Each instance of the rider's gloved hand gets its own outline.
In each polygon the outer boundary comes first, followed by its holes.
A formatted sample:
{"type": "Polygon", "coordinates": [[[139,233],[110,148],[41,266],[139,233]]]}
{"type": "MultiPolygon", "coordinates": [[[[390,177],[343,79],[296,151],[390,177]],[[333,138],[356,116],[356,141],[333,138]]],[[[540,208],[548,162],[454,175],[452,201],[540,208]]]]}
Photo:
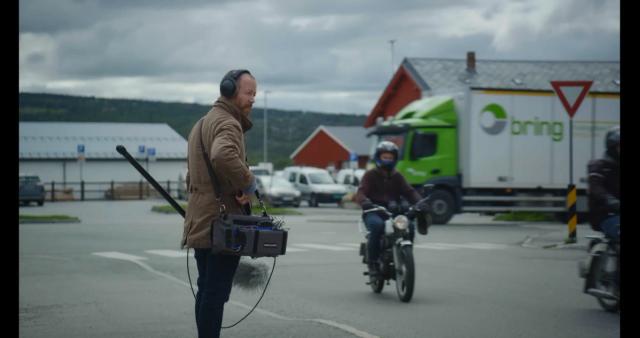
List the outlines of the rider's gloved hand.
{"type": "Polygon", "coordinates": [[[415,208],[417,212],[426,212],[430,211],[430,209],[429,205],[426,201],[422,201],[417,204],[415,208]]]}

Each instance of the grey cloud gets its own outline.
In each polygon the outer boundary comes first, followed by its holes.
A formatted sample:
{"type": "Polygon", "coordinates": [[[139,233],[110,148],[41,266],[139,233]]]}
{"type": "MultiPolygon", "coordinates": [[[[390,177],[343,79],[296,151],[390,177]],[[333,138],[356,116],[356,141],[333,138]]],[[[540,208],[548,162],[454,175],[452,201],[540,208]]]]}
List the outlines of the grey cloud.
{"type": "Polygon", "coordinates": [[[315,16],[319,15],[336,14],[356,13],[364,15],[377,14],[387,15],[402,12],[408,13],[413,10],[428,7],[438,8],[452,6],[462,6],[471,4],[477,1],[469,0],[459,0],[455,1],[447,0],[430,0],[426,1],[422,0],[384,1],[356,0],[345,1],[341,0],[310,1],[288,0],[273,1],[273,3],[278,12],[299,15],[310,15],[315,16]]]}
{"type": "Polygon", "coordinates": [[[53,33],[90,27],[98,23],[119,17],[129,15],[133,12],[143,13],[147,11],[197,9],[205,7],[220,7],[230,3],[239,3],[240,1],[227,0],[223,1],[199,0],[178,1],[174,0],[20,0],[19,5],[19,28],[21,32],[45,33],[53,33]]]}
{"type": "MultiPolygon", "coordinates": [[[[500,18],[502,5],[494,1],[488,6],[482,1],[343,1],[334,0],[322,1],[281,0],[275,1],[188,1],[152,0],[134,1],[116,0],[56,1],[20,1],[20,32],[49,37],[55,45],[46,56],[35,51],[26,56],[24,66],[37,63],[44,66],[21,69],[26,75],[48,66],[49,81],[97,81],[106,87],[109,78],[136,77],[159,83],[216,83],[229,68],[247,67],[257,76],[259,88],[292,93],[282,105],[319,103],[333,111],[355,110],[365,113],[363,107],[373,104],[388,82],[391,74],[391,58],[388,40],[395,37],[395,66],[405,57],[431,57],[464,58],[468,50],[476,51],[478,59],[568,59],[572,60],[619,59],[619,31],[611,30],[590,31],[578,22],[613,6],[611,1],[591,1],[581,9],[581,1],[575,1],[544,18],[550,23],[557,20],[572,28],[538,34],[526,26],[509,31],[509,40],[515,48],[499,51],[492,45],[496,33],[485,30],[467,32],[462,36],[442,38],[436,29],[445,30],[455,22],[438,20],[438,14],[446,10],[452,11],[458,22],[465,20],[458,8],[475,10],[487,22],[500,18]],[[314,103],[313,92],[324,97],[314,103]],[[575,17],[568,16],[571,11],[577,12],[575,17]],[[329,94],[343,91],[343,96],[329,94]]],[[[537,3],[521,0],[525,12],[533,10],[537,3]]],[[[159,99],[161,95],[148,89],[149,99],[159,99]]],[[[136,88],[136,92],[144,93],[146,88],[136,88]]],[[[605,20],[620,21],[610,15],[605,20]]]]}
{"type": "Polygon", "coordinates": [[[29,55],[28,56],[26,60],[29,65],[39,64],[46,60],[46,56],[42,53],[37,52],[29,55]]]}

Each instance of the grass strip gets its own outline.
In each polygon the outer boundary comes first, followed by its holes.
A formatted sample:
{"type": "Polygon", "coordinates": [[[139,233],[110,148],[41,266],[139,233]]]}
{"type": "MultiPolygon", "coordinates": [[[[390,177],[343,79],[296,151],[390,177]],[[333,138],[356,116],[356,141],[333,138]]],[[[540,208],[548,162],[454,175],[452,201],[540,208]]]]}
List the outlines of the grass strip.
{"type": "Polygon", "coordinates": [[[76,217],[65,215],[31,215],[19,214],[19,223],[75,223],[80,222],[80,219],[76,217]]]}

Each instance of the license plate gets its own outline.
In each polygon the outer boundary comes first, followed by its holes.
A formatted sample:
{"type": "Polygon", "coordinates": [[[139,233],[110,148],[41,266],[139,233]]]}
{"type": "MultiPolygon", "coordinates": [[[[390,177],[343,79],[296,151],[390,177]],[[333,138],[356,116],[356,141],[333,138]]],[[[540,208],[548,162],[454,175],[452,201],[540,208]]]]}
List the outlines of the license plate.
{"type": "Polygon", "coordinates": [[[294,198],[288,197],[283,197],[283,201],[292,201],[293,199],[294,198]]]}

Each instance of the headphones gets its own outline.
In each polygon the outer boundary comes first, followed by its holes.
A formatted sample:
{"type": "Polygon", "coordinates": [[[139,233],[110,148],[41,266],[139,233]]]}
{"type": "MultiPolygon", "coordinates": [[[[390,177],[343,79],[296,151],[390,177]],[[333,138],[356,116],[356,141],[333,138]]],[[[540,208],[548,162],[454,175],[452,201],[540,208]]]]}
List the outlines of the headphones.
{"type": "Polygon", "coordinates": [[[251,75],[249,71],[245,69],[235,69],[237,70],[232,70],[227,73],[223,78],[220,84],[220,93],[227,98],[231,98],[236,95],[237,87],[237,81],[240,76],[245,73],[251,75]]]}

